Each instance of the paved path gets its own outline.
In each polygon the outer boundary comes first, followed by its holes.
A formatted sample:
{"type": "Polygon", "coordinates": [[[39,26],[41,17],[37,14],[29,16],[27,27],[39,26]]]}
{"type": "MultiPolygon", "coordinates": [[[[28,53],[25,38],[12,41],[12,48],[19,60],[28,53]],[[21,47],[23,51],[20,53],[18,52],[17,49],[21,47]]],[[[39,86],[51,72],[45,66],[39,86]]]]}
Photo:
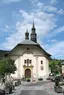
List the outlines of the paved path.
{"type": "Polygon", "coordinates": [[[25,82],[27,83],[22,83],[22,85],[29,86],[41,86],[45,84],[50,83],[50,81],[43,81],[45,82],[41,81],[43,82],[36,82],[32,83],[34,82],[29,83],[25,82]]]}
{"type": "Polygon", "coordinates": [[[45,91],[49,92],[50,95],[63,95],[63,93],[56,93],[54,90],[54,82],[50,82],[50,83],[42,85],[42,87],[43,87],[45,91]]]}
{"type": "Polygon", "coordinates": [[[18,95],[51,95],[49,93],[43,90],[39,91],[41,90],[25,90],[21,92],[22,93],[18,95]]]}
{"type": "Polygon", "coordinates": [[[26,83],[27,82],[23,83],[21,84],[23,85],[21,85],[16,88],[18,90],[15,90],[15,93],[9,95],[62,95],[64,94],[60,93],[59,94],[55,92],[54,93],[54,89],[53,86],[54,88],[54,83],[50,82],[45,83],[45,82],[38,83],[40,82],[36,83],[28,83],[30,82],[26,83]]]}

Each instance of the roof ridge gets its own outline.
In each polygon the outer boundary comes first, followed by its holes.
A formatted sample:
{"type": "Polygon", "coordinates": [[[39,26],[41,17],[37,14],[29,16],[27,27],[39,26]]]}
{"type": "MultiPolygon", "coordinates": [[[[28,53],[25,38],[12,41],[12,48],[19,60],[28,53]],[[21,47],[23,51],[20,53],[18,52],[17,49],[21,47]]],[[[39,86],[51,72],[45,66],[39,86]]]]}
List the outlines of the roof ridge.
{"type": "Polygon", "coordinates": [[[39,44],[30,40],[24,40],[18,44],[32,44],[36,45],[39,44]]]}

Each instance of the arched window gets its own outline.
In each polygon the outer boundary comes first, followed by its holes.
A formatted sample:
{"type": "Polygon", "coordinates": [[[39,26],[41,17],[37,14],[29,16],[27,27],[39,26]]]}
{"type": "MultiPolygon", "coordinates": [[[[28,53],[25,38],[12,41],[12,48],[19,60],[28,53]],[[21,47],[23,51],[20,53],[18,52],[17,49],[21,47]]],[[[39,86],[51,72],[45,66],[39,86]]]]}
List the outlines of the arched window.
{"type": "Polygon", "coordinates": [[[30,60],[30,65],[32,62],[32,60],[30,60]]]}
{"type": "Polygon", "coordinates": [[[43,61],[41,59],[41,64],[43,64],[43,61]]]}
{"type": "Polygon", "coordinates": [[[27,60],[24,60],[25,65],[27,62],[27,60]]]}
{"type": "Polygon", "coordinates": [[[32,63],[32,60],[26,59],[25,61],[24,59],[24,64],[27,64],[28,65],[32,63]]]}
{"type": "Polygon", "coordinates": [[[29,59],[27,59],[27,63],[29,63],[29,59]]]}

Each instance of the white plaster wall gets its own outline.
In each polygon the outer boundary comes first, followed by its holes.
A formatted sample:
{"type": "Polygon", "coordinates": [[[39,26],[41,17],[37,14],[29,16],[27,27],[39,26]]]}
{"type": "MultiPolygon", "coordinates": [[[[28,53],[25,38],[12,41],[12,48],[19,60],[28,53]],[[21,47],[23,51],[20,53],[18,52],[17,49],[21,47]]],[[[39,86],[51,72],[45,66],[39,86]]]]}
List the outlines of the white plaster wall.
{"type": "Polygon", "coordinates": [[[38,76],[41,77],[43,76],[46,75],[46,61],[45,57],[39,57],[38,60],[38,73],[39,71],[38,76]],[[43,65],[44,68],[42,71],[40,67],[43,65]],[[43,61],[43,64],[42,63],[41,65],[41,61],[43,61]]]}
{"type": "MultiPolygon", "coordinates": [[[[35,63],[36,63],[35,57],[33,56],[33,54],[23,54],[22,60],[23,60],[23,63],[22,64],[24,65],[24,60],[30,59],[29,60],[32,60],[32,63],[31,63],[33,65],[32,76],[33,77],[33,75],[35,76],[36,73],[36,64],[35,63]]],[[[24,71],[24,70],[23,70],[24,71]]],[[[23,73],[24,73],[24,72],[23,73]]]]}
{"type": "Polygon", "coordinates": [[[50,72],[51,74],[51,71],[49,65],[49,60],[47,58],[46,62],[47,62],[46,66],[47,70],[47,74],[48,76],[50,72]]]}
{"type": "Polygon", "coordinates": [[[30,59],[31,61],[32,59],[32,63],[31,64],[33,65],[32,76],[33,77],[37,77],[37,73],[38,73],[38,77],[42,77],[48,74],[49,74],[49,64],[48,66],[49,62],[45,57],[38,57],[38,63],[36,60],[36,56],[33,56],[33,54],[24,54],[23,56],[17,57],[19,58],[15,60],[15,64],[17,68],[17,70],[14,75],[13,73],[12,76],[12,77],[16,78],[14,77],[20,78],[24,76],[24,70],[23,66],[24,64],[24,60],[30,59]],[[40,67],[41,66],[45,67],[44,68],[42,71],[40,67]],[[41,64],[41,61],[43,61],[43,64],[41,64]],[[39,70],[37,71],[36,69],[37,69],[39,70]],[[36,66],[37,64],[38,66],[36,66]],[[39,67],[37,68],[35,67],[39,67]]]}
{"type": "Polygon", "coordinates": [[[48,74],[51,71],[49,70],[49,60],[46,57],[45,58],[43,52],[37,47],[36,46],[32,46],[32,47],[30,46],[30,47],[29,46],[22,46],[22,47],[20,47],[13,51],[12,54],[10,57],[11,59],[15,60],[15,63],[17,68],[17,71],[15,72],[15,74],[12,74],[13,77],[21,78],[22,76],[24,76],[24,68],[23,68],[23,65],[24,65],[24,60],[29,59],[32,60],[32,63],[31,63],[34,66],[32,71],[32,77],[37,77],[37,73],[38,73],[38,77],[42,77],[48,74]],[[31,49],[29,51],[31,51],[32,53],[30,53],[28,54],[26,53],[26,49],[28,47],[31,49]],[[42,65],[41,63],[41,61],[43,61],[43,66],[44,66],[44,69],[42,71],[40,67],[42,65]],[[16,55],[18,55],[17,57],[16,55]],[[37,67],[36,65],[38,65],[37,67]],[[14,54],[15,54],[15,55],[14,54]],[[13,56],[14,55],[14,56],[13,56]],[[38,67],[38,68],[37,68],[38,67]]]}
{"type": "Polygon", "coordinates": [[[43,56],[42,56],[38,58],[38,77],[43,77],[49,75],[50,71],[49,66],[49,62],[47,58],[43,56]],[[42,70],[41,71],[41,67],[42,65],[44,69],[42,70]],[[43,61],[43,64],[41,64],[41,61],[43,61]]]}
{"type": "Polygon", "coordinates": [[[36,77],[36,72],[37,74],[36,69],[36,59],[34,55],[32,59],[32,64],[34,67],[33,68],[32,77],[36,77]]]}
{"type": "MultiPolygon", "coordinates": [[[[24,60],[30,59],[31,61],[32,59],[32,63],[31,63],[33,66],[32,72],[30,73],[32,73],[32,77],[36,77],[36,72],[37,74],[36,69],[36,58],[37,57],[33,56],[33,54],[23,54],[23,56],[17,57],[19,59],[16,59],[14,64],[16,65],[17,69],[17,71],[15,71],[15,74],[11,74],[12,76],[12,77],[16,78],[20,78],[24,76],[24,70],[23,66],[24,64],[24,60]]],[[[11,56],[11,58],[12,58],[12,57],[11,56]]],[[[15,57],[14,58],[15,60],[15,57]]]]}
{"type": "Polygon", "coordinates": [[[24,71],[23,64],[24,66],[24,61],[22,56],[20,56],[20,64],[19,68],[20,78],[24,76],[24,71]]]}
{"type": "Polygon", "coordinates": [[[62,65],[62,73],[64,73],[64,65],[62,65]]]}

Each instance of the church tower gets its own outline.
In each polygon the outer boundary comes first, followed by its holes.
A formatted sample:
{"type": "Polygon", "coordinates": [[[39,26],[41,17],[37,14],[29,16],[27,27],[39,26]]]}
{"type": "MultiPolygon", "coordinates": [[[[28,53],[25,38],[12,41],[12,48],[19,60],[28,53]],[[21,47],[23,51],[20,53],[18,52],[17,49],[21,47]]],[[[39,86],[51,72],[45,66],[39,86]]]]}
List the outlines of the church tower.
{"type": "Polygon", "coordinates": [[[25,34],[25,40],[29,40],[29,36],[28,29],[25,34]]]}
{"type": "Polygon", "coordinates": [[[37,37],[36,30],[34,24],[34,22],[31,30],[31,34],[30,37],[31,35],[31,40],[35,42],[37,42],[37,37]]]}

